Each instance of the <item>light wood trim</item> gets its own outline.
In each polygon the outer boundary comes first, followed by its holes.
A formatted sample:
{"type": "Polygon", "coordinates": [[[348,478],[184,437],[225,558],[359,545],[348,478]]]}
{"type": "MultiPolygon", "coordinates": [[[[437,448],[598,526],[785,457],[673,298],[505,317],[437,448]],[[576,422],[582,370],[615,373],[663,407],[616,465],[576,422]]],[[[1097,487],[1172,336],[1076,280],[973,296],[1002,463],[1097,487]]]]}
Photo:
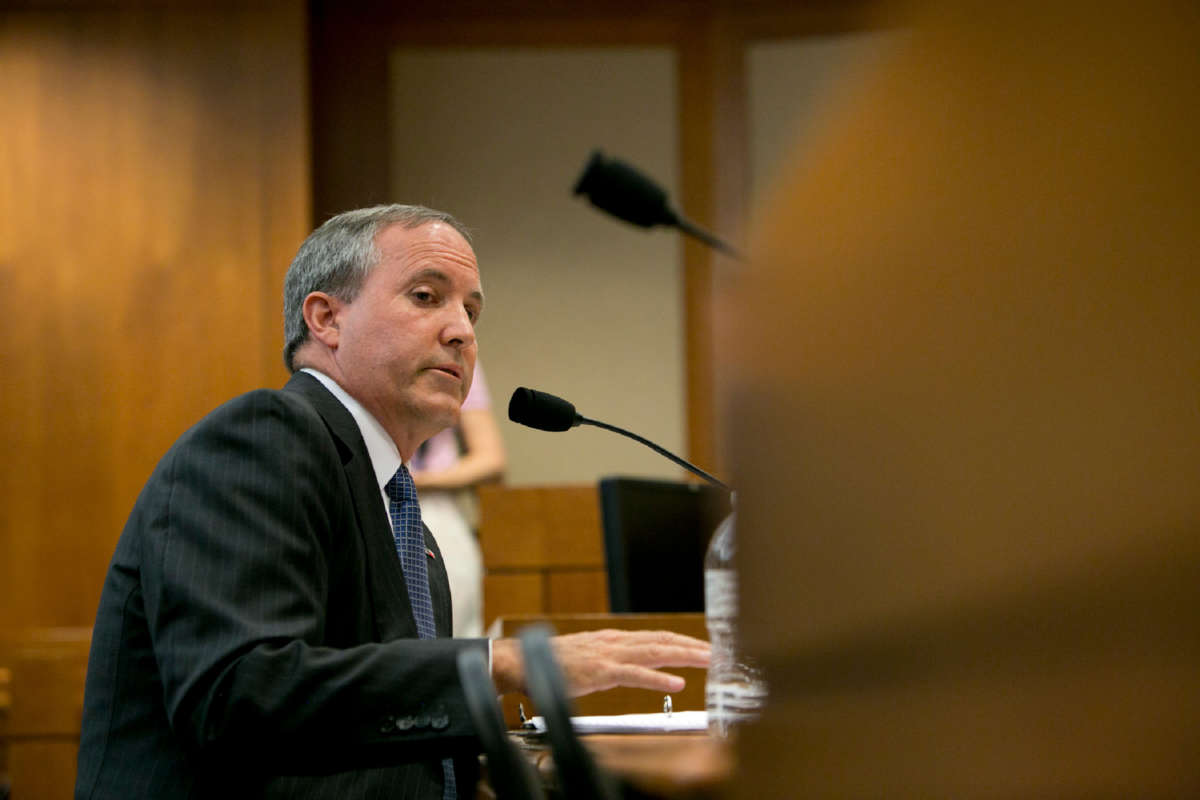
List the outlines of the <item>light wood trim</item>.
{"type": "MultiPolygon", "coordinates": [[[[701,17],[689,26],[679,52],[680,136],[682,207],[693,221],[736,246],[741,237],[745,207],[747,166],[745,120],[746,95],[742,41],[737,28],[724,16],[701,17]]],[[[709,247],[686,236],[684,244],[683,292],[685,301],[689,458],[717,475],[726,473],[718,426],[716,356],[718,328],[713,306],[714,286],[719,272],[734,269],[728,257],[717,254],[709,247]]]]}

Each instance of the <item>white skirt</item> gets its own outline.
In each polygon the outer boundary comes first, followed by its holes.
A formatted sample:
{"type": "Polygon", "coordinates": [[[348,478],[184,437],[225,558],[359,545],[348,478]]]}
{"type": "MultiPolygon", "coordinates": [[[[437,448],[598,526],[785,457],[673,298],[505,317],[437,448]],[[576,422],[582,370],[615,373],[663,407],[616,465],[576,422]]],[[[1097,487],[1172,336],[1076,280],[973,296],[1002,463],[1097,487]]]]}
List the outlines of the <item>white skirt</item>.
{"type": "Polygon", "coordinates": [[[453,491],[425,490],[418,493],[422,519],[436,539],[449,578],[453,613],[453,633],[455,637],[477,638],[483,636],[482,599],[483,558],[476,536],[460,509],[453,491]]]}

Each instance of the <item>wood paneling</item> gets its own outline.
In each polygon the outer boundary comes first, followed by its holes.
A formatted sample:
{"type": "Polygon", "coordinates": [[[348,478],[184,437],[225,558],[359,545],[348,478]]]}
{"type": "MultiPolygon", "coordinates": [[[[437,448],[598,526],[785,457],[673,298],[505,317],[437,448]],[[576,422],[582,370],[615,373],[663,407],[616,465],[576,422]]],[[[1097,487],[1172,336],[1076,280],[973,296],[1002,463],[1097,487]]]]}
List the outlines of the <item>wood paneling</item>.
{"type": "Polygon", "coordinates": [[[591,486],[525,487],[515,488],[485,486],[480,489],[481,517],[480,543],[488,570],[559,567],[604,567],[603,545],[600,533],[599,503],[596,488],[591,486]]]}
{"type": "Polygon", "coordinates": [[[519,614],[532,614],[542,612],[547,606],[546,578],[543,572],[530,570],[510,573],[494,573],[484,574],[484,621],[486,626],[498,617],[519,614]]]}
{"type": "Polygon", "coordinates": [[[72,742],[36,739],[14,742],[10,756],[12,767],[10,775],[14,800],[24,797],[36,798],[40,800],[70,800],[74,795],[78,741],[78,734],[72,742]]]}
{"type": "Polygon", "coordinates": [[[551,570],[547,576],[547,588],[548,600],[546,608],[556,613],[586,613],[608,609],[607,572],[602,567],[593,569],[551,570]]]}
{"type": "Polygon", "coordinates": [[[42,629],[7,633],[0,637],[0,671],[9,677],[0,700],[0,780],[10,779],[14,797],[34,797],[49,800],[72,798],[82,712],[84,681],[90,642],[90,628],[42,629]]]}
{"type": "Polygon", "coordinates": [[[479,491],[481,512],[480,542],[485,560],[484,613],[485,627],[495,618],[520,613],[600,612],[608,609],[607,586],[597,493],[594,486],[521,487],[483,486],[479,491]]]}
{"type": "Polygon", "coordinates": [[[0,467],[0,627],[91,624],[106,566],[125,517],[153,465],[178,435],[216,405],[246,389],[282,383],[281,281],[291,256],[308,229],[308,190],[304,6],[294,1],[250,10],[93,7],[54,11],[3,12],[0,16],[0,93],[5,111],[0,131],[0,273],[14,317],[0,346],[7,387],[0,394],[0,442],[7,457],[0,467]]]}

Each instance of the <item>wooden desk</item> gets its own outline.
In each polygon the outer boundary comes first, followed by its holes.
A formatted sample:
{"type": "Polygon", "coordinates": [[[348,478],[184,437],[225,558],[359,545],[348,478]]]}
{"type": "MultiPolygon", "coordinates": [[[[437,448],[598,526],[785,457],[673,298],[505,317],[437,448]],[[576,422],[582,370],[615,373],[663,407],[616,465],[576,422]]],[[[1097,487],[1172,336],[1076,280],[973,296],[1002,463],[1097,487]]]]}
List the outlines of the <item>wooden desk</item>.
{"type": "MultiPolygon", "coordinates": [[[[583,741],[600,766],[641,796],[661,798],[720,798],[726,795],[733,776],[732,748],[727,743],[698,732],[661,734],[597,734],[583,737],[583,741]]],[[[553,762],[548,746],[542,743],[532,744],[521,736],[523,747],[529,754],[539,773],[548,784],[556,781],[553,762]]]]}
{"type": "MultiPolygon", "coordinates": [[[[669,734],[601,734],[584,736],[584,741],[601,766],[637,792],[648,797],[675,798],[714,798],[724,796],[732,775],[732,748],[701,733],[677,733],[669,734]]],[[[496,634],[511,637],[530,624],[549,623],[559,633],[610,628],[629,630],[663,629],[707,639],[703,615],[692,613],[665,614],[574,614],[513,616],[497,619],[496,634]]],[[[582,715],[617,714],[655,711],[661,708],[662,694],[646,690],[619,688],[574,699],[575,712],[582,715]]],[[[688,683],[684,691],[673,695],[674,710],[703,710],[705,670],[695,669],[670,670],[685,677],[688,683]]],[[[516,737],[547,782],[554,783],[553,763],[547,744],[522,736],[516,737]]],[[[519,723],[516,708],[518,699],[531,717],[537,710],[524,695],[508,695],[502,702],[509,727],[516,728],[519,723]]]]}

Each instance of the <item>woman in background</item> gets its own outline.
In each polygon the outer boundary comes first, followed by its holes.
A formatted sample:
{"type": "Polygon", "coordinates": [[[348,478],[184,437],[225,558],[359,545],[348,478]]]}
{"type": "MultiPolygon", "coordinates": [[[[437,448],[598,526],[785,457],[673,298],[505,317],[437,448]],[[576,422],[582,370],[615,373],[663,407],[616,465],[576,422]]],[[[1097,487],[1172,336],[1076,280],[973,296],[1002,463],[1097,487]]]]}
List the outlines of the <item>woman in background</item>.
{"type": "Polygon", "coordinates": [[[450,583],[453,613],[453,635],[457,637],[481,637],[483,633],[482,593],[483,561],[477,538],[478,504],[475,487],[482,483],[502,479],[507,460],[498,427],[490,411],[490,397],[481,365],[477,361],[471,388],[462,406],[459,425],[436,434],[420,447],[411,464],[412,477],[418,489],[422,518],[434,535],[442,554],[450,583]]]}

